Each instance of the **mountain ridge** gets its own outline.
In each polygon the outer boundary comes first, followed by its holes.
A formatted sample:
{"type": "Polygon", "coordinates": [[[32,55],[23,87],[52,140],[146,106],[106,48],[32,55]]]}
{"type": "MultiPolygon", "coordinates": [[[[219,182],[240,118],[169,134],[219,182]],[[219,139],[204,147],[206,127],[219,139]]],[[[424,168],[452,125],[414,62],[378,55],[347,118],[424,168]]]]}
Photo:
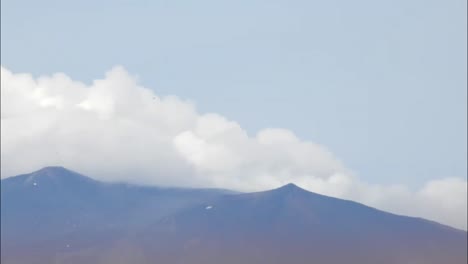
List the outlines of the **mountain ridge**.
{"type": "Polygon", "coordinates": [[[145,187],[128,184],[101,182],[64,168],[54,166],[2,180],[1,204],[2,214],[2,263],[12,264],[21,263],[35,264],[48,263],[66,264],[91,263],[110,264],[122,259],[132,263],[154,263],[155,258],[159,263],[225,264],[244,263],[260,264],[275,263],[305,264],[314,259],[319,263],[353,263],[366,264],[423,263],[427,264],[446,263],[466,263],[466,231],[457,229],[424,219],[393,214],[354,202],[323,195],[308,191],[290,183],[275,189],[250,193],[238,193],[215,189],[145,187]],[[25,248],[35,249],[28,254],[22,254],[25,248]],[[333,250],[341,255],[331,254],[333,250]]]}

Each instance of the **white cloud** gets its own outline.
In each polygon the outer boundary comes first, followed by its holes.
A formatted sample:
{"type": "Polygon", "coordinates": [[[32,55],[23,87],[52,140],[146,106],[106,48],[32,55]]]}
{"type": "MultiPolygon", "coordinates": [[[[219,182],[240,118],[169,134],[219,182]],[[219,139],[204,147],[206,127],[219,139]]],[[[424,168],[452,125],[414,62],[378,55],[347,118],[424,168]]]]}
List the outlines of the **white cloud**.
{"type": "Polygon", "coordinates": [[[307,189],[332,196],[354,200],[382,209],[398,213],[424,217],[466,229],[467,211],[467,183],[465,179],[447,178],[428,182],[420,190],[412,191],[402,185],[389,186],[369,184],[357,178],[324,146],[300,139],[289,130],[268,128],[260,131],[254,136],[249,136],[238,123],[229,120],[218,114],[199,114],[192,103],[173,96],[159,97],[152,90],[142,87],[121,67],[114,67],[103,79],[94,81],[90,86],[72,80],[63,74],[34,78],[28,74],[14,74],[2,67],[1,72],[1,172],[2,178],[32,171],[45,166],[61,165],[102,180],[164,185],[218,187],[246,190],[262,190],[293,182],[307,189]]]}

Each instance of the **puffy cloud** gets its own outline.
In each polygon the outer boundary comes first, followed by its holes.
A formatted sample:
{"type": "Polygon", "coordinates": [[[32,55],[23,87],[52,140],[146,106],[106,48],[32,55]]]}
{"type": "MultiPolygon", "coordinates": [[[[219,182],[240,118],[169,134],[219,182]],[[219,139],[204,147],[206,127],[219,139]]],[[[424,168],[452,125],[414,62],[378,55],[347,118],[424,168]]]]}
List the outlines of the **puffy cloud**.
{"type": "Polygon", "coordinates": [[[254,136],[249,136],[239,124],[214,113],[200,114],[192,103],[174,96],[160,97],[151,90],[138,85],[137,80],[120,67],[116,67],[106,73],[105,77],[88,85],[74,81],[62,73],[34,78],[28,74],[14,74],[1,67],[1,178],[32,171],[45,166],[61,165],[105,181],[124,181],[145,184],[216,187],[228,188],[249,191],[275,188],[287,183],[293,182],[309,190],[328,195],[357,201],[392,212],[423,217],[466,229],[467,211],[467,183],[465,179],[451,178],[429,181],[420,190],[412,191],[402,185],[379,185],[363,182],[348,169],[325,147],[316,143],[302,140],[289,130],[272,128],[261,130],[254,136]]]}

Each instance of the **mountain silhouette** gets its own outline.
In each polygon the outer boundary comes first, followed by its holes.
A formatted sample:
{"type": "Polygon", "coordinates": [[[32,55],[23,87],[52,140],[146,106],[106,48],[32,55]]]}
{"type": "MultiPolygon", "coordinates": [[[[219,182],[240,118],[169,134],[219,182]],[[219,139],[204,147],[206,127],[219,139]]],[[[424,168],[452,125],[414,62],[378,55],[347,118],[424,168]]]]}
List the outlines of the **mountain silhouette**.
{"type": "Polygon", "coordinates": [[[389,264],[418,263],[432,264],[441,263],[467,263],[467,232],[423,219],[392,214],[354,202],[326,196],[307,191],[293,184],[289,184],[273,190],[251,193],[240,193],[223,190],[148,187],[119,183],[103,183],[60,167],[47,167],[36,172],[2,180],[2,263],[103,263],[190,263],[194,264],[275,263],[301,264],[310,263],[324,264],[329,263],[389,264]]]}

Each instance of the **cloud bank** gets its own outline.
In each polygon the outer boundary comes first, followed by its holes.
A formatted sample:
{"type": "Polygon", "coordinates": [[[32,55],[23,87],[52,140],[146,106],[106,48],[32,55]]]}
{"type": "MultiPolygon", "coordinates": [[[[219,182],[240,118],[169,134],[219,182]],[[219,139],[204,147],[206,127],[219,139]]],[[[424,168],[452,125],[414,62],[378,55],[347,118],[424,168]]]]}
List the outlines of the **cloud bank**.
{"type": "Polygon", "coordinates": [[[467,229],[467,178],[444,178],[427,182],[419,190],[413,191],[403,185],[381,185],[367,183],[361,180],[324,146],[313,142],[302,140],[288,129],[266,128],[251,136],[237,123],[215,113],[199,114],[193,103],[174,96],[161,97],[156,95],[153,90],[140,86],[135,78],[119,66],[108,71],[104,78],[87,85],[73,80],[61,73],[35,78],[28,74],[15,74],[1,67],[1,178],[29,172],[51,165],[61,165],[101,180],[110,181],[122,181],[143,184],[202,187],[217,187],[251,191],[278,187],[291,181],[306,189],[331,196],[353,200],[396,213],[424,217],[463,229],[467,229]]]}

